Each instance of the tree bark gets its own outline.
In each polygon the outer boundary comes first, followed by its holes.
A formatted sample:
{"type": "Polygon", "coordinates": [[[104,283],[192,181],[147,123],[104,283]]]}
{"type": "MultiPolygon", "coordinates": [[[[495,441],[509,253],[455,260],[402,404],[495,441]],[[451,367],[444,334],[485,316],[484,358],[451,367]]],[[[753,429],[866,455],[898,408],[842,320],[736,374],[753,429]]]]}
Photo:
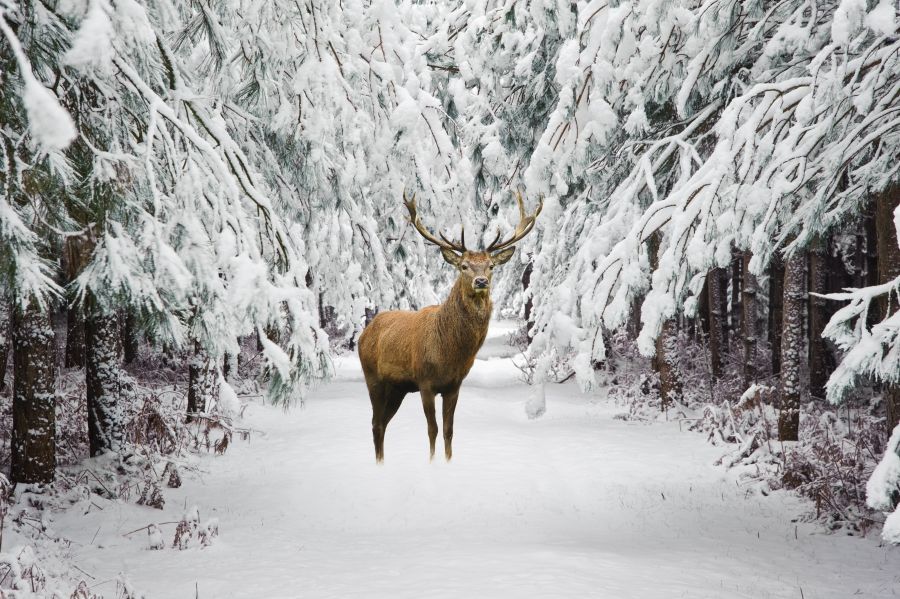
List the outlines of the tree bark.
{"type": "MultiPolygon", "coordinates": [[[[894,219],[894,213],[900,205],[900,183],[894,183],[877,196],[875,221],[877,234],[878,278],[881,283],[886,283],[900,276],[900,251],[894,219]]],[[[893,382],[882,385],[888,438],[900,422],[900,383],[893,382]]],[[[882,299],[879,311],[882,319],[894,313],[898,308],[898,300],[895,294],[882,299]]]]}
{"type": "Polygon", "coordinates": [[[803,351],[804,294],[805,289],[804,280],[806,256],[799,252],[786,260],[783,287],[783,316],[781,358],[781,391],[778,426],[779,439],[783,441],[794,441],[798,439],[801,392],[801,358],[803,351]]]}
{"type": "Polygon", "coordinates": [[[187,411],[186,421],[191,422],[194,414],[205,412],[210,404],[217,398],[217,370],[213,361],[200,343],[195,341],[194,345],[195,350],[189,365],[189,377],[187,411]]]}
{"type": "Polygon", "coordinates": [[[690,320],[692,327],[692,333],[691,337],[695,340],[708,340],[710,333],[710,326],[709,322],[710,318],[709,298],[710,294],[709,287],[712,274],[712,270],[707,273],[702,289],[697,298],[697,312],[696,317],[690,320]]]}
{"type": "Polygon", "coordinates": [[[656,343],[656,362],[659,374],[661,403],[664,408],[675,402],[681,402],[683,395],[682,379],[677,362],[677,324],[675,318],[665,321],[656,343]]]}
{"type": "Polygon", "coordinates": [[[9,350],[12,341],[11,336],[11,323],[10,304],[8,299],[4,294],[0,293],[0,392],[5,391],[5,378],[8,360],[9,350]]]}
{"type": "MultiPolygon", "coordinates": [[[[68,298],[66,313],[66,340],[64,362],[65,368],[85,368],[84,316],[81,309],[75,307],[74,298],[68,298]]],[[[73,236],[66,239],[63,247],[62,262],[66,283],[74,281],[89,261],[94,248],[94,243],[92,239],[86,236],[73,236]]]]}
{"type": "Polygon", "coordinates": [[[55,410],[54,333],[48,313],[42,310],[32,299],[26,308],[16,307],[13,311],[13,351],[14,373],[13,404],[13,427],[11,445],[11,481],[25,483],[50,483],[55,475],[56,454],[55,439],[56,425],[55,410]]]}
{"type": "Polygon", "coordinates": [[[524,318],[526,326],[526,336],[529,346],[533,340],[532,331],[534,324],[532,313],[533,313],[533,298],[529,291],[530,284],[533,271],[533,262],[530,258],[523,272],[521,280],[523,291],[527,296],[524,306],[524,318]]]}
{"type": "MultiPolygon", "coordinates": [[[[674,317],[664,322],[656,342],[656,351],[653,365],[659,374],[660,387],[659,391],[661,404],[664,408],[676,401],[682,401],[682,380],[677,363],[677,321],[674,317]]],[[[659,233],[655,233],[648,242],[648,252],[650,263],[653,269],[658,268],[658,250],[660,241],[659,233]]]]}
{"type": "Polygon", "coordinates": [[[67,331],[65,353],[65,368],[81,368],[85,366],[84,329],[84,321],[79,310],[70,306],[67,309],[67,331]]]}
{"type": "Polygon", "coordinates": [[[784,263],[779,253],[772,257],[770,265],[769,288],[769,340],[771,351],[771,360],[772,374],[780,376],[781,368],[782,335],[783,319],[784,277],[784,263]]]}
{"type": "Polygon", "coordinates": [[[122,320],[121,340],[123,351],[123,363],[128,364],[133,363],[137,357],[140,343],[139,342],[138,329],[135,316],[133,310],[125,310],[122,320]]]}
{"type": "Polygon", "coordinates": [[[85,360],[89,443],[91,457],[110,451],[121,451],[124,435],[124,419],[122,397],[126,384],[123,380],[120,362],[119,334],[116,313],[103,313],[98,307],[90,297],[87,302],[88,316],[85,320],[85,360]]]}
{"type": "Polygon", "coordinates": [[[746,250],[741,257],[741,279],[742,297],[741,330],[743,345],[743,357],[742,380],[744,389],[749,388],[750,384],[755,383],[758,375],[756,365],[757,343],[757,279],[749,270],[749,265],[753,254],[746,250]]]}
{"type": "Polygon", "coordinates": [[[822,240],[816,240],[812,245],[809,255],[809,291],[811,292],[809,306],[809,388],[811,397],[825,399],[825,386],[832,370],[828,347],[822,335],[829,318],[828,300],[811,294],[824,294],[828,292],[828,274],[826,246],[822,240]]]}
{"type": "Polygon", "coordinates": [[[877,285],[879,281],[878,250],[878,212],[880,203],[880,199],[892,193],[890,187],[876,197],[876,202],[871,202],[864,216],[864,223],[866,250],[865,253],[865,268],[863,274],[863,286],[872,286],[877,285]]]}
{"type": "Polygon", "coordinates": [[[724,368],[724,353],[726,349],[724,334],[727,327],[723,310],[725,291],[725,280],[726,274],[724,269],[716,268],[708,272],[707,279],[707,287],[708,297],[707,304],[709,312],[709,342],[711,369],[711,375],[714,380],[721,378],[724,368]]]}
{"type": "Polygon", "coordinates": [[[731,302],[730,311],[730,328],[733,335],[733,339],[737,340],[740,333],[741,319],[740,321],[741,307],[741,291],[742,263],[741,254],[734,249],[732,253],[731,272],[731,281],[730,298],[731,302]]]}
{"type": "Polygon", "coordinates": [[[222,368],[222,375],[225,380],[229,382],[238,377],[239,369],[239,360],[240,354],[232,353],[226,353],[223,359],[222,368]]]}

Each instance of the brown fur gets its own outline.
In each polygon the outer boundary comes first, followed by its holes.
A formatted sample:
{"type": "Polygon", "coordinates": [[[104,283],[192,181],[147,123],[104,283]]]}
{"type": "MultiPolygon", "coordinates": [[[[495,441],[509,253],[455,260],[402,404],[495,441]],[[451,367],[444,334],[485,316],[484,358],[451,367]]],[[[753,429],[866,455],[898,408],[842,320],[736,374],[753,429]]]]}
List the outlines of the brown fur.
{"type": "Polygon", "coordinates": [[[459,276],[446,301],[439,306],[430,306],[416,312],[404,311],[391,311],[378,314],[366,328],[359,339],[358,349],[373,409],[372,429],[377,461],[383,461],[383,442],[385,430],[407,393],[420,391],[428,425],[430,456],[434,456],[437,425],[435,414],[435,395],[442,394],[443,429],[445,456],[448,461],[452,456],[453,421],[460,385],[473,365],[476,354],[485,339],[491,314],[490,283],[493,267],[505,262],[514,254],[511,248],[493,255],[483,252],[465,252],[461,256],[444,249],[444,259],[458,269],[459,276]],[[487,279],[487,287],[476,289],[476,279],[487,279]]]}

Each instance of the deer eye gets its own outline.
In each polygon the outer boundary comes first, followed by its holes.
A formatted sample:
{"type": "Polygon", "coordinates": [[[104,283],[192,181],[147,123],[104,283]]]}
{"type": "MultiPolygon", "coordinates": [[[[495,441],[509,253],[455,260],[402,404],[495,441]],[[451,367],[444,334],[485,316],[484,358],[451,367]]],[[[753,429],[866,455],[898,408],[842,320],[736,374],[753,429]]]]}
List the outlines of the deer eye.
{"type": "Polygon", "coordinates": [[[462,270],[468,270],[469,268],[469,266],[465,264],[462,264],[461,267],[462,270]]]}

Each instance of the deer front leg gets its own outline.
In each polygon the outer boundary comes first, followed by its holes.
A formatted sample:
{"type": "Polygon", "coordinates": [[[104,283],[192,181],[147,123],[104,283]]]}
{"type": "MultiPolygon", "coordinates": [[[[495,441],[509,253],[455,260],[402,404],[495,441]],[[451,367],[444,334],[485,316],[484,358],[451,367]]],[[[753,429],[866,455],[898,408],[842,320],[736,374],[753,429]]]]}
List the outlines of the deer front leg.
{"type": "Polygon", "coordinates": [[[459,387],[455,389],[442,394],[443,400],[442,410],[443,412],[443,432],[445,455],[446,460],[450,461],[452,457],[452,449],[453,427],[455,411],[459,394],[459,387]]]}
{"type": "Polygon", "coordinates": [[[428,432],[430,448],[430,460],[434,458],[436,438],[438,430],[435,409],[435,394],[429,389],[422,388],[420,391],[424,410],[428,426],[428,432]]]}

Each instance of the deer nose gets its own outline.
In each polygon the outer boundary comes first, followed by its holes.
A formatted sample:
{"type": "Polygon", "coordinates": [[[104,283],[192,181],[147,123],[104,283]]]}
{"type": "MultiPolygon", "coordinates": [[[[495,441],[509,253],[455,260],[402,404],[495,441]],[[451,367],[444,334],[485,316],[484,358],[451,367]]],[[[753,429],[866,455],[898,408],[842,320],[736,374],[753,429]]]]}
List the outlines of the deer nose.
{"type": "Polygon", "coordinates": [[[488,278],[484,277],[478,277],[473,280],[474,288],[479,289],[487,288],[489,284],[488,278]]]}

